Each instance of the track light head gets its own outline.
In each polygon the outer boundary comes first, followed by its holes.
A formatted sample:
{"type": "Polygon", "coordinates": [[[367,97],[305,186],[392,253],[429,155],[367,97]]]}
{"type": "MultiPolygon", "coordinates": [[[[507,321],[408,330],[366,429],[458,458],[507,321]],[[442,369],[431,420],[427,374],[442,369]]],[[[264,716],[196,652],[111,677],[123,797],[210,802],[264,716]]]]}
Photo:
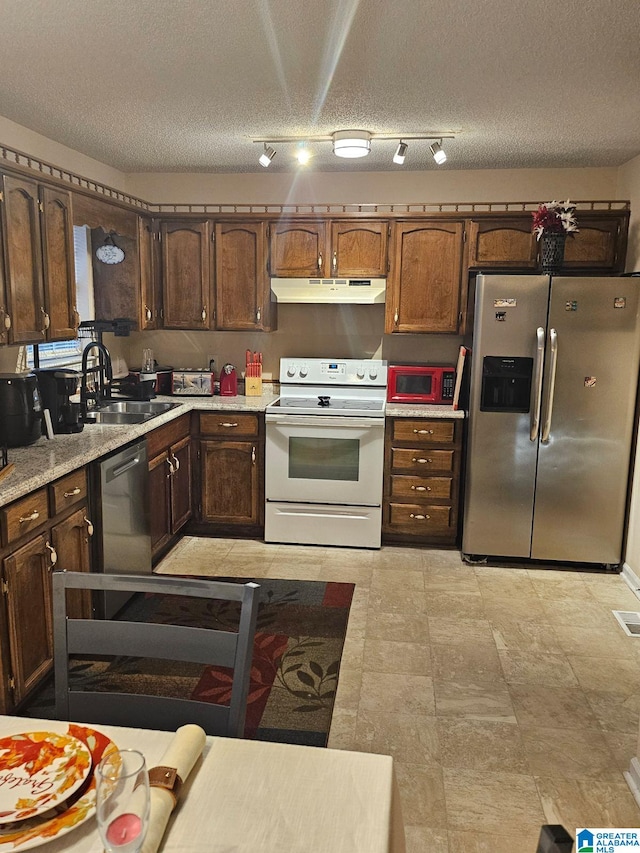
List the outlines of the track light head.
{"type": "Polygon", "coordinates": [[[276,152],[274,148],[264,143],[264,150],[259,159],[259,163],[264,167],[268,167],[275,156],[276,152]]]}
{"type": "Polygon", "coordinates": [[[297,148],[295,157],[300,165],[307,165],[311,158],[311,152],[308,146],[304,143],[300,143],[297,148]]]}
{"type": "Polygon", "coordinates": [[[395,153],[393,157],[393,162],[402,165],[405,159],[407,150],[409,145],[400,140],[395,153]]]}
{"type": "Polygon", "coordinates": [[[447,158],[446,154],[442,148],[440,142],[436,141],[430,145],[430,151],[436,163],[436,164],[440,165],[444,163],[447,158]]]}

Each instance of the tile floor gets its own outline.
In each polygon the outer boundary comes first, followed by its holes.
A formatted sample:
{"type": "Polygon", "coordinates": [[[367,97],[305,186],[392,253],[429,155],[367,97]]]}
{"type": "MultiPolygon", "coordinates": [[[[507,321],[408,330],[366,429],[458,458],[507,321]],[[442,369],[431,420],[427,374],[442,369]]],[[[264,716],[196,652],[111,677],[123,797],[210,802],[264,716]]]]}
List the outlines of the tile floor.
{"type": "Polygon", "coordinates": [[[456,551],[384,547],[380,551],[264,544],[260,542],[185,537],[159,566],[160,572],[345,581],[356,583],[329,742],[332,748],[388,753],[395,757],[409,853],[534,853],[542,823],[562,823],[573,836],[577,826],[640,827],[640,811],[622,775],[637,748],[640,708],[640,638],[627,637],[614,618],[611,609],[640,611],[640,602],[618,575],[525,568],[466,566],[456,551]]]}

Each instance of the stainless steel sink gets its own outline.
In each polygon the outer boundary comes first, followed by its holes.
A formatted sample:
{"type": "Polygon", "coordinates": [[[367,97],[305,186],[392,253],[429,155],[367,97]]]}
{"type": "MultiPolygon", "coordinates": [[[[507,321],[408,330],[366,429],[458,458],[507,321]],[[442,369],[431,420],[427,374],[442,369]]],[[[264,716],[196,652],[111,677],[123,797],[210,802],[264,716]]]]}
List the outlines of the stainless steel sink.
{"type": "Polygon", "coordinates": [[[113,401],[87,414],[87,422],[111,425],[134,424],[141,423],[164,413],[180,405],[179,403],[173,403],[157,401],[113,401]]]}

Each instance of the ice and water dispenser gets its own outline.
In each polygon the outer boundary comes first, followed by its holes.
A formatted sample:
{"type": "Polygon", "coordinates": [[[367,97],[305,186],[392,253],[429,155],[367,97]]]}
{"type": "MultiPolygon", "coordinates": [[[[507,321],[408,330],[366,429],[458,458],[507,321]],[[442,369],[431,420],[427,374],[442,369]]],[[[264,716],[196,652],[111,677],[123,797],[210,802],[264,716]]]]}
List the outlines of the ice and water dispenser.
{"type": "Polygon", "coordinates": [[[488,412],[515,413],[528,413],[530,409],[530,402],[533,367],[533,358],[524,357],[484,356],[483,361],[481,399],[480,410],[488,412]]]}

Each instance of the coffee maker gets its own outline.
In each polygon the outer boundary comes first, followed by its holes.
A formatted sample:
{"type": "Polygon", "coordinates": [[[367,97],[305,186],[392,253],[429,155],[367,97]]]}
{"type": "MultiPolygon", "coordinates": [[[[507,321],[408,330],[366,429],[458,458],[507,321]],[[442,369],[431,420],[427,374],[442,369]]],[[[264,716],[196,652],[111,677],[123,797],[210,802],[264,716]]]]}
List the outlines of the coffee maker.
{"type": "Polygon", "coordinates": [[[77,393],[81,374],[77,371],[65,368],[35,370],[41,394],[43,408],[49,410],[54,433],[77,433],[83,430],[84,424],[81,417],[81,406],[80,402],[71,402],[71,397],[77,393]]]}

